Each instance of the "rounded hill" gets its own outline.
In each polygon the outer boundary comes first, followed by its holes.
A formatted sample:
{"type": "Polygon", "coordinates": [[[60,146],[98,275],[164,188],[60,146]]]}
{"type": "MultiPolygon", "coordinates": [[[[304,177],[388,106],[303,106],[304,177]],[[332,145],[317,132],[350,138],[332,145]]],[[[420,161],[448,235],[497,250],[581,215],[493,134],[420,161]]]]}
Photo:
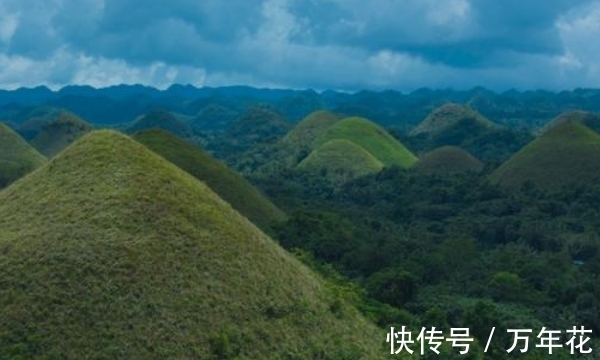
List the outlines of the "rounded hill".
{"type": "Polygon", "coordinates": [[[317,147],[331,140],[338,139],[347,140],[361,147],[368,152],[385,166],[398,166],[402,168],[409,168],[415,163],[417,159],[407,148],[378,125],[366,119],[358,117],[350,117],[337,122],[332,126],[328,128],[326,132],[316,140],[317,147]]]}
{"type": "Polygon", "coordinates": [[[483,170],[483,163],[466,151],[454,146],[443,146],[421,156],[416,164],[415,163],[414,169],[423,173],[444,175],[449,174],[468,172],[477,172],[483,170]]]}
{"type": "Polygon", "coordinates": [[[34,147],[48,158],[51,158],[63,150],[79,138],[92,130],[93,127],[75,114],[65,111],[61,111],[49,121],[42,124],[40,129],[31,142],[34,147]]]}
{"type": "Polygon", "coordinates": [[[154,110],[137,118],[127,130],[128,133],[133,133],[148,129],[156,128],[165,130],[177,135],[178,136],[184,138],[188,138],[192,136],[192,129],[189,124],[179,119],[174,115],[167,111],[161,110],[154,110]]]}
{"type": "Polygon", "coordinates": [[[465,105],[450,103],[437,108],[433,111],[416,127],[410,132],[410,136],[424,136],[430,138],[444,136],[451,136],[447,134],[457,128],[461,128],[467,131],[477,131],[486,130],[494,127],[493,123],[482,115],[469,107],[465,105]]]}
{"type": "Polygon", "coordinates": [[[157,129],[151,129],[134,134],[133,138],[158,154],[162,156],[193,176],[206,183],[210,188],[242,214],[258,225],[264,226],[275,221],[284,220],[284,214],[269,200],[254,187],[243,177],[220,162],[198,147],[166,131],[157,129]]]}
{"type": "Polygon", "coordinates": [[[578,121],[569,120],[556,125],[526,146],[498,168],[490,176],[490,181],[511,188],[518,188],[529,182],[541,188],[551,190],[559,189],[564,186],[579,184],[585,185],[600,181],[600,135],[578,121]]]}
{"type": "Polygon", "coordinates": [[[339,116],[326,110],[321,110],[312,113],[299,122],[293,129],[288,132],[281,141],[302,150],[313,148],[315,140],[329,128],[341,119],[339,116]]]}
{"type": "Polygon", "coordinates": [[[324,175],[329,179],[337,183],[342,183],[359,177],[378,172],[383,168],[383,164],[369,153],[368,151],[348,140],[342,139],[335,139],[327,142],[315,150],[298,165],[299,169],[313,172],[324,175]]]}
{"type": "Polygon", "coordinates": [[[579,110],[574,110],[572,111],[568,111],[561,114],[543,126],[539,133],[542,134],[554,127],[565,122],[570,121],[577,121],[582,123],[596,132],[600,132],[600,114],[579,110]]]}
{"type": "Polygon", "coordinates": [[[46,162],[46,158],[31,146],[14,131],[4,124],[0,122],[0,189],[4,188],[16,180],[40,166],[46,162]]]}
{"type": "Polygon", "coordinates": [[[365,359],[384,358],[386,351],[381,344],[384,334],[357,314],[356,310],[329,292],[324,282],[220,198],[206,185],[135,141],[119,133],[107,130],[94,132],[82,138],[46,165],[0,193],[0,317],[2,324],[0,335],[0,358],[29,359],[53,358],[70,359],[207,359],[242,358],[249,359],[280,358],[313,359],[325,356],[334,359],[365,359]]]}

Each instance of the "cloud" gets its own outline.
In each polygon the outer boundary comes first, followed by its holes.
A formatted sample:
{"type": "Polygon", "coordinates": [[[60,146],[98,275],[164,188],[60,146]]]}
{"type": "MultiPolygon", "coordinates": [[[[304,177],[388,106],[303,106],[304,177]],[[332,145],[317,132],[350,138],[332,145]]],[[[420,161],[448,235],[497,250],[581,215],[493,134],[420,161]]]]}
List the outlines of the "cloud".
{"type": "Polygon", "coordinates": [[[496,89],[542,87],[565,88],[598,84],[600,72],[596,63],[600,50],[593,45],[600,32],[600,0],[504,0],[338,0],[159,0],[150,2],[138,0],[5,0],[0,3],[0,87],[45,84],[56,86],[73,83],[82,83],[100,86],[121,82],[136,82],[163,87],[173,82],[209,85],[245,84],[263,86],[355,90],[363,88],[409,90],[423,86],[464,88],[479,85],[496,89]]]}

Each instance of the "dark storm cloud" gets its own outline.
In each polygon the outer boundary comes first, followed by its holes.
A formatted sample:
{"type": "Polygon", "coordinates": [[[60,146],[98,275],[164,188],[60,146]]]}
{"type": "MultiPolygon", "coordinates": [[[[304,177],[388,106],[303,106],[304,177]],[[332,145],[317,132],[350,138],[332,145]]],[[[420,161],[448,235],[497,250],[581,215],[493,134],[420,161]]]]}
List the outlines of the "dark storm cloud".
{"type": "Polygon", "coordinates": [[[589,42],[600,33],[600,0],[502,0],[202,0],[168,0],[162,1],[120,0],[4,0],[0,2],[0,86],[9,87],[41,84],[59,85],[75,82],[100,86],[120,82],[139,82],[164,87],[173,82],[215,85],[242,83],[255,85],[352,89],[367,88],[466,87],[482,85],[494,88],[552,87],[557,88],[584,86],[600,80],[596,59],[599,51],[589,42]]]}

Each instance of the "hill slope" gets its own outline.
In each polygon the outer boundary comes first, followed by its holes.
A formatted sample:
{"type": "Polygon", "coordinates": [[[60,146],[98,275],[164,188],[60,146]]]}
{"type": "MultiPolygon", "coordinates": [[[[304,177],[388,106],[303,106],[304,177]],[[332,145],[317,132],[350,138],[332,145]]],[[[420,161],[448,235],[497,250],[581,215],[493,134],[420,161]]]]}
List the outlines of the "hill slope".
{"type": "Polygon", "coordinates": [[[351,117],[342,120],[329,127],[325,134],[321,136],[316,140],[316,144],[319,146],[330,140],[337,139],[349,140],[367,151],[385,166],[390,166],[395,165],[403,168],[407,168],[413,165],[417,159],[413,154],[381,127],[370,121],[363,118],[355,117],[351,117]]]}
{"type": "Polygon", "coordinates": [[[517,153],[491,174],[490,180],[503,186],[516,188],[522,186],[525,182],[530,181],[543,189],[556,189],[571,184],[589,184],[600,181],[600,135],[596,133],[578,121],[565,121],[552,128],[517,153]]]}
{"type": "Polygon", "coordinates": [[[284,214],[244,178],[199,148],[163,130],[154,129],[136,133],[133,138],[195,177],[204,182],[223,199],[230,203],[239,212],[257,224],[262,226],[284,218],[284,214]]]}
{"type": "Polygon", "coordinates": [[[420,157],[418,162],[415,164],[414,169],[420,172],[434,174],[449,174],[465,172],[474,172],[481,171],[483,167],[483,163],[481,162],[466,151],[454,146],[444,146],[427,153],[420,157]]]}
{"type": "Polygon", "coordinates": [[[558,125],[567,121],[578,121],[582,123],[596,132],[600,132],[600,114],[593,113],[579,110],[575,110],[573,111],[568,111],[561,114],[546,124],[542,127],[539,133],[542,134],[554,127],[558,125]]]}
{"type": "Polygon", "coordinates": [[[298,169],[321,173],[323,173],[326,177],[335,182],[342,183],[361,176],[379,172],[383,167],[382,163],[361,147],[348,140],[342,139],[335,139],[329,141],[314,151],[298,165],[298,169]]]}
{"type": "Polygon", "coordinates": [[[48,158],[51,158],[63,150],[80,137],[91,131],[93,127],[77,116],[69,112],[61,111],[50,121],[42,125],[40,130],[31,142],[34,147],[48,158]]]}
{"type": "Polygon", "coordinates": [[[87,135],[40,169],[0,193],[0,354],[0,358],[120,359],[303,358],[382,358],[386,349],[378,350],[384,335],[350,309],[339,312],[334,299],[326,290],[324,283],[199,181],[135,141],[113,131],[98,131],[87,135]]]}
{"type": "Polygon", "coordinates": [[[449,103],[442,106],[433,111],[416,127],[410,133],[411,136],[423,135],[431,138],[441,136],[449,132],[454,128],[459,127],[468,127],[477,130],[493,128],[494,124],[485,117],[467,106],[449,103]]]}
{"type": "Polygon", "coordinates": [[[46,159],[15,132],[4,124],[0,122],[0,190],[19,178],[45,163],[46,159]]]}
{"type": "Polygon", "coordinates": [[[165,130],[177,135],[178,136],[184,138],[192,137],[192,129],[189,124],[179,119],[169,112],[161,110],[154,110],[137,118],[131,126],[127,130],[128,133],[133,133],[148,129],[156,128],[165,130]]]}
{"type": "Polygon", "coordinates": [[[328,111],[321,110],[312,113],[299,122],[295,127],[286,134],[282,140],[282,142],[303,150],[313,148],[315,140],[330,127],[340,120],[339,116],[328,111]]]}

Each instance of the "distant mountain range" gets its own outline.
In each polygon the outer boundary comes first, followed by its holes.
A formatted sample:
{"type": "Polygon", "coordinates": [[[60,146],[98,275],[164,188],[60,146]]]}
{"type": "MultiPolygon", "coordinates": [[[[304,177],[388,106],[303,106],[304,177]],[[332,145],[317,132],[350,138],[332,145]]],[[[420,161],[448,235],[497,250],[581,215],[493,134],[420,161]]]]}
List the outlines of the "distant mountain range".
{"type": "Polygon", "coordinates": [[[383,126],[404,130],[411,128],[427,116],[433,109],[450,102],[466,104],[494,122],[501,124],[518,124],[530,127],[537,127],[564,112],[575,109],[596,112],[600,111],[600,89],[579,89],[571,91],[554,92],[542,90],[521,92],[512,90],[500,94],[480,87],[464,91],[421,89],[408,93],[394,91],[345,93],[331,90],[320,92],[312,90],[261,89],[244,86],[212,87],[197,88],[189,85],[174,85],[165,90],[139,85],[119,85],[98,89],[87,86],[68,86],[54,92],[46,87],[25,88],[9,91],[0,89],[0,116],[3,120],[18,121],[19,115],[31,111],[31,107],[46,106],[64,108],[96,125],[113,125],[126,123],[151,110],[159,108],[189,116],[197,116],[208,107],[220,106],[232,113],[241,113],[258,104],[270,107],[284,115],[289,121],[297,122],[316,110],[329,110],[337,113],[368,118],[383,126]]]}

